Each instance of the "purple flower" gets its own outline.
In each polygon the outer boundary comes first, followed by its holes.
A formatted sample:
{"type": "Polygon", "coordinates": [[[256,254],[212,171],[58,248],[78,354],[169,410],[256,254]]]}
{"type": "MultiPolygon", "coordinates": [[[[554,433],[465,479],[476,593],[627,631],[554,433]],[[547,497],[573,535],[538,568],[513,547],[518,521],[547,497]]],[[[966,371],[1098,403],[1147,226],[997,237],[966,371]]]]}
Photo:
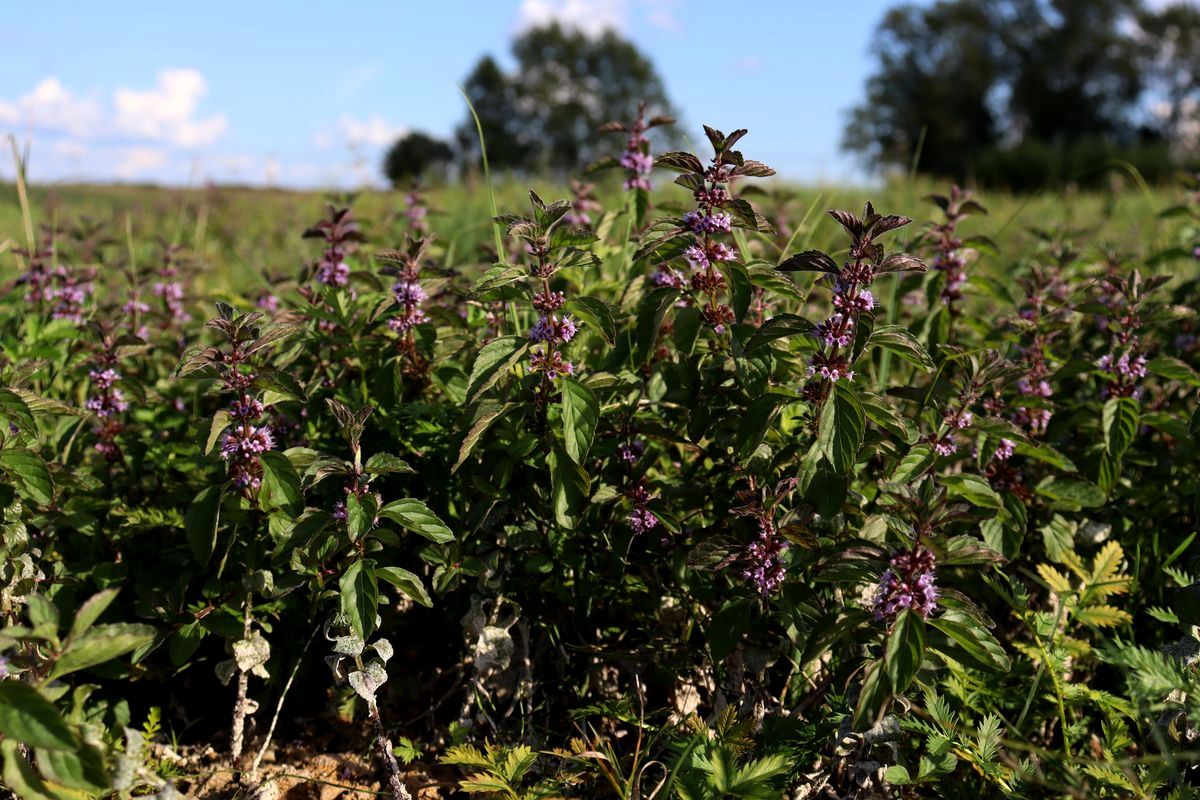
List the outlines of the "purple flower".
{"type": "Polygon", "coordinates": [[[760,520],[760,532],[758,538],[746,547],[741,558],[743,565],[742,575],[753,582],[764,596],[768,594],[782,584],[786,576],[786,568],[783,562],[783,554],[788,546],[787,541],[779,536],[773,525],[765,520],[760,520]]]}
{"type": "Polygon", "coordinates": [[[951,436],[945,436],[932,442],[934,452],[942,456],[948,456],[954,454],[957,450],[957,445],[951,436]]]}
{"type": "Polygon", "coordinates": [[[868,311],[875,307],[875,300],[872,293],[864,289],[859,291],[856,296],[852,297],[845,291],[835,291],[833,299],[835,308],[843,313],[868,311]]]}
{"type": "Polygon", "coordinates": [[[418,282],[414,281],[399,281],[393,287],[393,293],[397,303],[407,305],[416,305],[424,301],[427,296],[425,292],[418,282]]]}
{"type": "Polygon", "coordinates": [[[1014,455],[1015,451],[1015,443],[1009,439],[1001,438],[1000,442],[993,455],[993,458],[998,461],[1006,461],[1014,455]]]}
{"type": "Polygon", "coordinates": [[[244,460],[251,459],[262,453],[274,449],[274,439],[270,428],[266,426],[252,427],[248,429],[233,425],[223,436],[221,442],[221,458],[227,460],[244,460]]]}
{"type": "Polygon", "coordinates": [[[628,520],[631,528],[635,534],[643,534],[654,528],[659,523],[654,514],[644,507],[637,507],[631,512],[628,520]]]}
{"type": "Polygon", "coordinates": [[[529,336],[530,340],[536,342],[545,342],[556,341],[565,343],[571,340],[577,331],[577,327],[573,320],[564,315],[560,321],[555,315],[542,315],[530,331],[529,336]]]}
{"type": "Polygon", "coordinates": [[[548,355],[544,352],[536,352],[531,355],[529,372],[545,374],[552,379],[556,379],[562,376],[573,374],[573,365],[569,362],[564,360],[560,352],[554,351],[548,355]]]}
{"type": "Polygon", "coordinates": [[[847,346],[852,342],[854,333],[854,322],[852,318],[841,313],[835,313],[827,320],[819,324],[816,329],[816,335],[825,342],[826,346],[847,346]]]}
{"type": "Polygon", "coordinates": [[[700,269],[707,267],[709,263],[709,258],[704,248],[698,245],[691,245],[685,249],[683,254],[689,263],[693,268],[700,269]]]}
{"type": "Polygon", "coordinates": [[[9,678],[8,659],[0,654],[0,681],[9,678]]]}
{"type": "Polygon", "coordinates": [[[128,404],[119,388],[110,388],[99,396],[89,398],[84,406],[99,417],[110,417],[116,414],[125,412],[128,408],[128,404]]]}
{"type": "Polygon", "coordinates": [[[844,357],[836,355],[827,355],[823,353],[816,353],[811,359],[806,372],[808,378],[818,374],[824,379],[833,382],[843,379],[852,380],[855,373],[849,369],[849,364],[844,357]]]}
{"type": "Polygon", "coordinates": [[[333,510],[331,515],[334,520],[341,521],[346,521],[348,518],[348,513],[346,503],[343,501],[337,501],[334,505],[333,510]]]}
{"type": "Polygon", "coordinates": [[[620,166],[639,175],[649,175],[653,168],[653,160],[648,154],[635,150],[627,150],[621,157],[619,161],[620,166]]]}
{"type": "Polygon", "coordinates": [[[347,285],[350,272],[350,268],[345,262],[332,262],[327,260],[322,262],[318,267],[315,278],[318,282],[325,285],[339,286],[343,286],[347,285]]]}
{"type": "Polygon", "coordinates": [[[944,421],[949,427],[960,430],[969,427],[973,420],[973,413],[965,409],[956,413],[948,410],[944,417],[944,421]]]}
{"type": "Polygon", "coordinates": [[[280,301],[277,296],[269,292],[261,292],[256,301],[256,306],[261,309],[270,313],[276,312],[280,305],[280,301]]]}
{"type": "Polygon", "coordinates": [[[937,606],[938,591],[935,584],[935,573],[936,560],[932,553],[923,547],[917,546],[912,550],[899,553],[890,560],[890,568],[882,574],[874,600],[874,614],[876,619],[895,618],[903,609],[912,609],[922,617],[928,617],[937,606]]]}
{"type": "Polygon", "coordinates": [[[632,465],[639,459],[644,452],[645,447],[643,441],[635,440],[630,442],[621,444],[618,448],[617,453],[619,459],[627,464],[632,465]]]}
{"type": "Polygon", "coordinates": [[[229,412],[230,417],[236,421],[242,422],[255,419],[262,415],[264,411],[264,406],[258,399],[248,396],[234,400],[230,405],[229,412]]]}

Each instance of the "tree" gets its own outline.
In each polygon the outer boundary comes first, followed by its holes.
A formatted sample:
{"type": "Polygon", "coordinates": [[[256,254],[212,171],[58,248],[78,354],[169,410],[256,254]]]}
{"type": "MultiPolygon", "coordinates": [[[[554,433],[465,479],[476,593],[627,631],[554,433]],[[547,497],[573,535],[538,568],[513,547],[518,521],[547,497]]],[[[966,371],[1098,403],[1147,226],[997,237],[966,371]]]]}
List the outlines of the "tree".
{"type": "MultiPolygon", "coordinates": [[[[489,54],[481,58],[465,81],[463,88],[477,115],[491,165],[501,168],[521,166],[527,162],[533,150],[533,144],[517,112],[518,98],[516,88],[489,54]]],[[[478,134],[474,118],[468,113],[466,118],[454,133],[460,152],[468,161],[478,162],[478,134]]]]}
{"type": "Polygon", "coordinates": [[[384,159],[384,174],[395,187],[421,176],[432,170],[442,169],[454,159],[454,151],[448,143],[421,132],[412,132],[398,139],[388,150],[384,159]]]}
{"type": "Polygon", "coordinates": [[[1135,35],[1139,0],[941,0],[929,6],[905,5],[889,11],[877,29],[874,46],[878,66],[869,81],[866,100],[851,112],[842,145],[863,155],[872,165],[908,167],[925,132],[918,168],[936,174],[968,179],[982,155],[1024,143],[1043,145],[1057,152],[1084,141],[1131,145],[1144,131],[1138,127],[1139,103],[1146,85],[1135,35]]]}
{"type": "Polygon", "coordinates": [[[1163,8],[1144,12],[1139,17],[1139,40],[1142,50],[1142,62],[1155,98],[1152,113],[1179,157],[1200,157],[1200,8],[1189,2],[1180,2],[1163,8]]]}
{"type": "Polygon", "coordinates": [[[968,170],[972,159],[998,139],[998,125],[990,96],[1003,68],[1001,50],[991,30],[992,19],[984,5],[972,2],[940,2],[929,8],[908,5],[890,10],[877,29],[875,47],[879,66],[868,84],[866,102],[854,109],[844,135],[843,147],[863,153],[872,164],[908,166],[921,145],[919,166],[924,171],[940,174],[962,175],[968,170]]]}
{"type": "Polygon", "coordinates": [[[1021,138],[1066,145],[1088,138],[1105,138],[1128,143],[1136,133],[1135,108],[1144,87],[1139,67],[1136,41],[1123,26],[1133,23],[1139,0],[1022,0],[1012,3],[996,3],[999,12],[1009,9],[1002,37],[1006,53],[1011,57],[1008,112],[1012,124],[1021,134],[1021,138]]]}
{"type": "MultiPolygon", "coordinates": [[[[476,66],[464,87],[481,121],[490,162],[495,166],[522,169],[538,165],[565,171],[576,170],[612,148],[595,134],[599,126],[609,121],[629,119],[636,114],[639,101],[645,101],[657,113],[669,113],[670,107],[665,88],[652,63],[634,45],[610,30],[594,38],[556,24],[524,32],[512,45],[517,65],[511,75],[505,75],[490,56],[485,56],[476,66]]],[[[459,144],[475,149],[475,121],[468,116],[457,130],[459,144]]]]}

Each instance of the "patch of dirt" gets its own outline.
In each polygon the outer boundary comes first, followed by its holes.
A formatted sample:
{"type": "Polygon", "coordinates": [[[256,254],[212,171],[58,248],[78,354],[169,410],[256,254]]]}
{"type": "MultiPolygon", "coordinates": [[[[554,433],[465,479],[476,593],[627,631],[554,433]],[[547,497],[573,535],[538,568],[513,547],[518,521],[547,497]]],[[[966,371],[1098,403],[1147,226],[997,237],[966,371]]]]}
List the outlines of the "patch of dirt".
{"type": "MultiPolygon", "coordinates": [[[[202,748],[185,748],[179,753],[160,746],[155,757],[172,763],[180,776],[174,780],[177,790],[186,797],[201,800],[372,800],[389,796],[383,767],[377,758],[366,756],[363,751],[343,752],[319,752],[302,743],[291,743],[268,750],[262,761],[256,786],[250,786],[244,772],[256,751],[251,750],[241,769],[235,769],[227,754],[219,754],[210,746],[202,748]]],[[[437,765],[429,766],[417,763],[403,768],[402,779],[415,800],[437,800],[450,797],[457,784],[457,777],[451,770],[437,765]]]]}

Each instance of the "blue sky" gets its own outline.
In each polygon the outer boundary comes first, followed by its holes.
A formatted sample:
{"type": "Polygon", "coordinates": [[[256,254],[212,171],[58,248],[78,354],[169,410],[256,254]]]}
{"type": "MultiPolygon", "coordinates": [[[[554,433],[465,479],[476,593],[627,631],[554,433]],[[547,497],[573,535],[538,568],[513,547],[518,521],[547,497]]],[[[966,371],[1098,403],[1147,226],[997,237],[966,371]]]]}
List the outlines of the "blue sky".
{"type": "MultiPolygon", "coordinates": [[[[378,180],[378,163],[385,144],[406,129],[447,135],[466,112],[456,87],[484,51],[508,62],[510,40],[526,26],[555,18],[588,32],[611,25],[653,57],[694,141],[703,122],[726,129],[741,126],[751,129],[742,149],[792,178],[816,182],[861,177],[854,162],[838,150],[846,110],[859,99],[870,67],[869,34],[890,3],[886,0],[742,2],[707,0],[460,0],[330,3],[209,0],[201,5],[166,2],[13,4],[0,19],[5,67],[0,72],[0,132],[32,140],[31,179],[40,182],[70,180],[147,180],[179,185],[215,180],[294,186],[353,186],[378,180]]],[[[12,165],[0,157],[0,177],[12,175],[12,165]]]]}

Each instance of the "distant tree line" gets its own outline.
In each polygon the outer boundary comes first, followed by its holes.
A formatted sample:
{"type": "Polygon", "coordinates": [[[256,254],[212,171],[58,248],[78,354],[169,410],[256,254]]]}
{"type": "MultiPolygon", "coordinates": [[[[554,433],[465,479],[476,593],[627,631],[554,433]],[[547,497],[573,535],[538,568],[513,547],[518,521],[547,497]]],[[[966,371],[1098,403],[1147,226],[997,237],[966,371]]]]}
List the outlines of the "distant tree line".
{"type": "MultiPolygon", "coordinates": [[[[656,113],[670,113],[671,106],[662,81],[650,60],[631,43],[610,30],[595,38],[555,24],[527,31],[513,42],[514,69],[506,72],[490,54],[481,57],[462,85],[479,119],[491,168],[500,170],[573,172],[613,150],[612,142],[597,136],[597,129],[606,122],[633,118],[641,100],[656,113]]],[[[468,111],[450,143],[416,131],[398,140],[385,155],[384,172],[392,184],[402,184],[428,173],[479,163],[478,135],[474,119],[468,111]]]]}
{"type": "Polygon", "coordinates": [[[1101,179],[1106,167],[1120,161],[1133,164],[1149,179],[1163,178],[1180,164],[1194,163],[1200,151],[1200,7],[1190,0],[1152,9],[1135,0],[941,0],[930,5],[905,4],[889,11],[879,25],[871,48],[877,63],[862,102],[850,114],[842,143],[878,169],[908,168],[914,163],[921,172],[1019,189],[1101,179]]]}

